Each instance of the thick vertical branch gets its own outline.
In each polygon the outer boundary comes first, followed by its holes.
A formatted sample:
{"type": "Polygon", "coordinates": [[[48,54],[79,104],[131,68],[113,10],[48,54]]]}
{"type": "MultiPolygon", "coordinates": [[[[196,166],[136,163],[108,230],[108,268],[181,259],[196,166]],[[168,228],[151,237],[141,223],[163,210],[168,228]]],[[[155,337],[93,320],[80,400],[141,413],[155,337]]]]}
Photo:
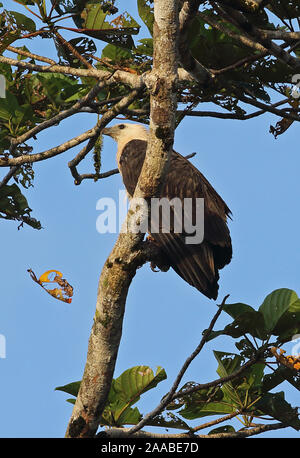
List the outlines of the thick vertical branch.
{"type": "MultiPolygon", "coordinates": [[[[146,261],[145,256],[139,245],[144,235],[133,233],[121,233],[102,271],[99,282],[96,310],[89,342],[87,360],[83,377],[80,388],[65,437],[93,437],[97,430],[102,412],[106,403],[113,375],[121,337],[124,312],[128,290],[137,268],[146,261]]],[[[153,69],[145,80],[151,94],[150,133],[145,162],[138,182],[134,197],[143,197],[147,199],[158,194],[161,185],[168,166],[173,144],[176,107],[177,53],[177,0],[155,0],[154,5],[155,22],[154,27],[154,58],[153,69]]],[[[133,216],[130,211],[127,216],[128,223],[133,216]]]]}

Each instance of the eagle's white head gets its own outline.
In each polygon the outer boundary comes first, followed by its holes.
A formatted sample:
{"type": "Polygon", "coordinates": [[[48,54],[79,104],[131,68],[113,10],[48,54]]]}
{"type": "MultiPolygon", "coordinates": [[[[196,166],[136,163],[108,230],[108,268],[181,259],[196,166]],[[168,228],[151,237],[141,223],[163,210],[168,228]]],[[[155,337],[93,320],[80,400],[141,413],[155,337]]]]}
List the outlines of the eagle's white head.
{"type": "Polygon", "coordinates": [[[129,141],[134,140],[141,140],[148,141],[148,132],[147,128],[139,124],[121,123],[113,126],[109,128],[105,128],[102,130],[102,134],[107,135],[111,137],[118,143],[117,156],[117,161],[118,163],[124,147],[129,141]]]}
{"type": "Polygon", "coordinates": [[[121,123],[113,126],[109,128],[104,128],[101,132],[105,135],[111,136],[115,141],[124,143],[125,138],[127,142],[134,139],[147,140],[148,138],[148,130],[143,125],[126,123],[121,123]]]}

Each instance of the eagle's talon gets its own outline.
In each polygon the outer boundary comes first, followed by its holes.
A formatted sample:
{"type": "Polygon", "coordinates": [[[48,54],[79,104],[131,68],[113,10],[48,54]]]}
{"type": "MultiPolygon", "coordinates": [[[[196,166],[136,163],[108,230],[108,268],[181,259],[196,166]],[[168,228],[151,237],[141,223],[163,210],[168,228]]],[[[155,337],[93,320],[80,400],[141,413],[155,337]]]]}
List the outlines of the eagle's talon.
{"type": "Polygon", "coordinates": [[[157,269],[157,265],[153,262],[151,262],[150,265],[151,270],[154,272],[159,272],[159,269],[157,269]]]}
{"type": "Polygon", "coordinates": [[[156,243],[156,242],[152,235],[148,235],[146,238],[146,242],[147,241],[151,242],[156,243]]]}

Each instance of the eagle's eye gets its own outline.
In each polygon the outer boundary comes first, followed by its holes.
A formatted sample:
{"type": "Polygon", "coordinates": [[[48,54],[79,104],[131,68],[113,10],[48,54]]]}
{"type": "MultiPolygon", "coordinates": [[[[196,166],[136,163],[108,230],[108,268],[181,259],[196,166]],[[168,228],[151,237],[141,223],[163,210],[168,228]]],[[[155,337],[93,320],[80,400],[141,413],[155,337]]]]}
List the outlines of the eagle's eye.
{"type": "Polygon", "coordinates": [[[125,125],[124,124],[120,124],[118,127],[120,128],[118,129],[124,129],[125,127],[125,125]]]}

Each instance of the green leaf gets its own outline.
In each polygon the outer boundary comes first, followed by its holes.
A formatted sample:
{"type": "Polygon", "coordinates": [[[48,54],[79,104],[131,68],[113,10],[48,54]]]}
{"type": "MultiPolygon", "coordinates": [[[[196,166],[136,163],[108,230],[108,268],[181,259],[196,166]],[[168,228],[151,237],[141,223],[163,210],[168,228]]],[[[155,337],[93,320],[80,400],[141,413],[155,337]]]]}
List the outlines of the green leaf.
{"type": "Polygon", "coordinates": [[[131,407],[127,407],[116,419],[117,420],[116,424],[122,426],[120,425],[131,424],[136,424],[141,420],[142,416],[137,407],[136,406],[133,410],[131,407]]]}
{"type": "Polygon", "coordinates": [[[127,59],[133,57],[131,52],[127,49],[118,47],[118,46],[112,44],[108,44],[103,48],[101,57],[108,58],[112,60],[114,62],[118,62],[123,59],[127,59]]]}
{"type": "Polygon", "coordinates": [[[10,45],[20,37],[20,33],[18,31],[14,30],[9,33],[7,33],[4,37],[0,37],[0,54],[2,54],[6,49],[9,45],[10,45]]]}
{"type": "Polygon", "coordinates": [[[144,39],[140,39],[139,42],[142,45],[137,46],[135,50],[136,53],[141,54],[148,56],[152,56],[153,54],[153,39],[151,38],[146,38],[144,39]]]}
{"type": "Polygon", "coordinates": [[[140,399],[140,395],[153,388],[159,383],[163,380],[167,378],[167,376],[163,368],[158,367],[155,375],[150,367],[146,366],[136,366],[129,369],[122,373],[118,378],[114,380],[113,388],[117,397],[121,400],[131,405],[138,401],[140,399]]]}
{"type": "MultiPolygon", "coordinates": [[[[214,351],[213,353],[219,364],[217,372],[221,378],[225,377],[233,373],[240,368],[243,358],[239,355],[232,353],[214,351]]],[[[228,382],[223,384],[222,390],[224,391],[225,395],[229,397],[232,402],[233,406],[237,407],[241,405],[241,400],[236,390],[233,385],[233,382],[228,382]]]]}
{"type": "Polygon", "coordinates": [[[0,98],[0,119],[7,121],[16,115],[15,114],[16,110],[20,108],[16,97],[8,91],[6,91],[6,97],[4,98],[0,98]]]}
{"type": "Polygon", "coordinates": [[[284,393],[280,392],[275,394],[267,393],[257,402],[256,407],[264,413],[292,427],[297,430],[300,430],[300,421],[297,408],[293,408],[284,398],[284,393]]]}
{"type": "Polygon", "coordinates": [[[226,425],[219,427],[212,430],[208,432],[208,435],[214,434],[218,434],[225,433],[235,432],[235,430],[233,426],[229,425],[226,425]]]}
{"type": "MultiPolygon", "coordinates": [[[[287,310],[280,318],[277,323],[272,332],[272,334],[278,336],[278,340],[282,343],[292,340],[293,336],[300,333],[300,310],[297,312],[287,310]]],[[[294,307],[297,303],[299,307],[298,301],[293,304],[294,307]]]]}
{"type": "Polygon", "coordinates": [[[102,417],[103,424],[117,425],[119,426],[130,423],[136,423],[140,420],[141,415],[137,409],[132,409],[131,406],[139,400],[141,395],[147,391],[153,388],[159,383],[166,378],[166,372],[160,367],[158,367],[155,375],[150,367],[146,366],[135,366],[122,373],[117,379],[113,380],[110,391],[107,404],[104,410],[102,417]]]}
{"type": "MultiPolygon", "coordinates": [[[[207,342],[214,339],[219,336],[225,334],[224,330],[219,330],[221,331],[211,331],[209,335],[206,339],[207,342]]],[[[204,330],[203,333],[207,331],[208,330],[204,330]]]]}
{"type": "Polygon", "coordinates": [[[126,48],[133,48],[134,44],[131,35],[138,34],[140,27],[130,14],[126,11],[110,22],[107,21],[108,11],[104,12],[102,4],[96,4],[92,2],[84,4],[84,7],[79,14],[73,17],[73,19],[79,30],[77,31],[73,29],[73,31],[87,35],[126,48]]]}
{"type": "Polygon", "coordinates": [[[210,402],[206,404],[204,402],[201,406],[194,405],[190,405],[183,409],[179,410],[180,415],[187,419],[191,419],[190,420],[207,416],[216,415],[223,415],[235,412],[236,409],[234,405],[228,401],[228,402],[224,401],[220,402],[210,402]]]}
{"type": "MultiPolygon", "coordinates": [[[[137,408],[130,407],[139,400],[141,395],[147,391],[155,387],[159,383],[167,377],[163,368],[158,367],[155,375],[150,367],[146,366],[135,366],[122,373],[117,379],[113,379],[110,390],[107,403],[100,420],[100,425],[120,426],[124,424],[135,424],[139,422],[141,418],[141,414],[137,408]]],[[[55,390],[62,391],[77,397],[80,386],[80,381],[79,381],[55,388],[55,390]]],[[[76,400],[69,399],[66,401],[74,403],[76,400]]]]}
{"type": "Polygon", "coordinates": [[[14,11],[9,11],[9,14],[14,17],[15,20],[19,29],[24,31],[35,32],[36,30],[36,26],[34,21],[30,18],[21,13],[14,11]]]}
{"type": "Polygon", "coordinates": [[[263,340],[267,337],[267,333],[265,329],[265,324],[263,315],[259,312],[254,310],[250,311],[247,311],[238,315],[236,319],[231,323],[224,328],[224,334],[230,335],[231,337],[238,338],[248,333],[263,340]]]}
{"type": "Polygon", "coordinates": [[[66,385],[57,387],[56,386],[55,390],[65,392],[74,396],[77,397],[79,390],[81,382],[82,381],[75,381],[77,382],[72,382],[66,385]]]}
{"type": "Polygon", "coordinates": [[[259,306],[259,311],[263,314],[266,326],[267,331],[272,331],[275,327],[282,315],[288,310],[292,310],[293,307],[299,309],[300,301],[295,291],[286,288],[282,288],[274,291],[267,296],[260,307],[259,306]]]}
{"type": "Polygon", "coordinates": [[[250,311],[255,311],[252,307],[246,304],[242,303],[235,303],[231,304],[226,304],[223,306],[223,310],[227,313],[233,318],[236,319],[237,317],[245,312],[250,311]]]}
{"type": "Polygon", "coordinates": [[[41,229],[41,225],[40,222],[30,216],[31,209],[29,208],[28,203],[25,197],[21,192],[19,188],[16,184],[11,185],[5,185],[0,188],[0,218],[11,220],[21,221],[21,225],[25,223],[37,229],[41,229]]]}
{"type": "Polygon", "coordinates": [[[253,390],[258,390],[261,386],[264,374],[265,364],[263,363],[256,363],[244,372],[243,377],[244,379],[247,386],[247,388],[251,388],[253,390]]]}
{"type": "Polygon", "coordinates": [[[77,81],[68,76],[56,73],[49,74],[45,73],[36,73],[33,78],[39,81],[43,88],[44,93],[54,105],[58,108],[61,104],[65,102],[65,98],[67,98],[75,93],[83,87],[82,85],[79,85],[77,81]]]}
{"type": "Polygon", "coordinates": [[[173,428],[178,429],[189,430],[190,428],[186,422],[185,422],[180,418],[172,412],[167,412],[165,417],[161,415],[156,416],[145,423],[146,426],[152,426],[168,428],[173,428]]]}
{"type": "Polygon", "coordinates": [[[262,388],[263,393],[269,392],[277,386],[286,381],[288,382],[298,390],[300,391],[300,374],[293,370],[287,367],[280,365],[274,372],[265,375],[263,379],[262,388]]]}
{"type": "Polygon", "coordinates": [[[224,311],[234,319],[234,321],[226,326],[223,330],[217,331],[212,331],[208,337],[208,341],[213,339],[221,335],[228,335],[232,337],[237,338],[249,333],[254,336],[262,339],[266,337],[265,326],[263,316],[253,308],[249,305],[242,303],[235,303],[231,304],[226,304],[223,309],[224,311]]]}
{"type": "Polygon", "coordinates": [[[147,27],[151,35],[153,35],[154,14],[153,8],[151,5],[151,0],[137,0],[138,12],[140,17],[144,23],[147,27]]]}

